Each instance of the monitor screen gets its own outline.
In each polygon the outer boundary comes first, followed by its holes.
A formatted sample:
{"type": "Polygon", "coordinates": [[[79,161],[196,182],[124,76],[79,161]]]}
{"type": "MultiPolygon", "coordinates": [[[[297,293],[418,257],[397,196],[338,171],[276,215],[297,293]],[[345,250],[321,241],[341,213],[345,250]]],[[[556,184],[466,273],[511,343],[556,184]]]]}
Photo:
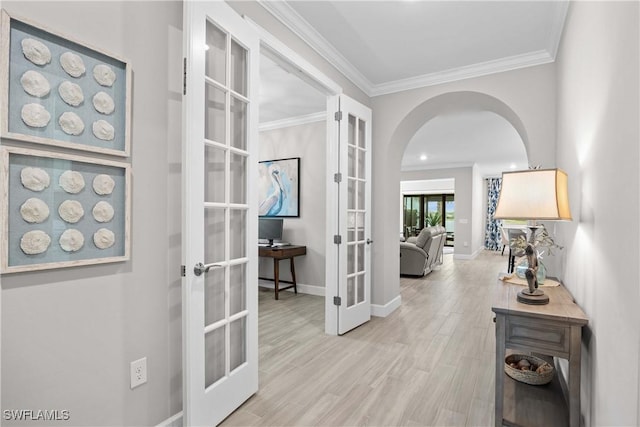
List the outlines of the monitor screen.
{"type": "Polygon", "coordinates": [[[283,219],[279,218],[259,218],[258,238],[268,240],[270,245],[272,245],[274,240],[282,240],[283,223],[283,219]]]}

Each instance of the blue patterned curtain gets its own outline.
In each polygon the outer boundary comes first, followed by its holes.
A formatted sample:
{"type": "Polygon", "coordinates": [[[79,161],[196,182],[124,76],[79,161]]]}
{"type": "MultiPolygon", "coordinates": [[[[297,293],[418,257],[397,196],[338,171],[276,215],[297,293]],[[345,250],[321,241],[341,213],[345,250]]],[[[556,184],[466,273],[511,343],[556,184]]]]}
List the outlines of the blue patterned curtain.
{"type": "Polygon", "coordinates": [[[502,247],[500,228],[502,224],[502,220],[495,220],[493,217],[495,213],[501,187],[502,178],[487,178],[487,185],[488,190],[487,205],[486,226],[485,235],[485,248],[491,250],[500,250],[502,247]]]}

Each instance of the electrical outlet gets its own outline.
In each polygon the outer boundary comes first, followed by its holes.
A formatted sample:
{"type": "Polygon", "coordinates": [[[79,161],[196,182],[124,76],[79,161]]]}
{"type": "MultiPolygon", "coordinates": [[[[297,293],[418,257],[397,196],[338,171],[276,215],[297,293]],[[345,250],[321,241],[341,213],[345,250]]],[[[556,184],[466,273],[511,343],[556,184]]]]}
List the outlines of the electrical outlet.
{"type": "Polygon", "coordinates": [[[147,382],[147,362],[146,357],[134,361],[130,363],[130,384],[131,390],[138,386],[147,382]]]}

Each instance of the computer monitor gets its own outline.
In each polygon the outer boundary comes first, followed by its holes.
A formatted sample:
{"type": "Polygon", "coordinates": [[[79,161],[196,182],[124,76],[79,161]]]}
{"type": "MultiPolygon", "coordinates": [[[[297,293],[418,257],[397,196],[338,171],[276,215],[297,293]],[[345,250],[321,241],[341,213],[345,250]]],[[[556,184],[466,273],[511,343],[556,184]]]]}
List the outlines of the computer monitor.
{"type": "Polygon", "coordinates": [[[268,240],[269,246],[273,246],[274,240],[282,240],[283,224],[283,219],[279,218],[259,218],[258,238],[268,240]]]}

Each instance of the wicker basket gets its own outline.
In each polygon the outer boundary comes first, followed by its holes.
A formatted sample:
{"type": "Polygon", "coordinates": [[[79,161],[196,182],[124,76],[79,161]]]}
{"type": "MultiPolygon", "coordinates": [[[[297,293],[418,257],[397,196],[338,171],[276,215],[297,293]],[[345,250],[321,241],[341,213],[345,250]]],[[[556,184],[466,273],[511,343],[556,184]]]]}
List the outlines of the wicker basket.
{"type": "Polygon", "coordinates": [[[505,373],[515,380],[532,385],[541,385],[549,383],[552,379],[554,374],[554,368],[548,363],[542,359],[531,355],[515,354],[505,357],[505,373]],[[537,367],[544,365],[548,366],[550,369],[542,373],[538,373],[534,371],[528,370],[523,371],[512,367],[508,364],[513,363],[517,363],[524,358],[533,365],[537,367]]]}

